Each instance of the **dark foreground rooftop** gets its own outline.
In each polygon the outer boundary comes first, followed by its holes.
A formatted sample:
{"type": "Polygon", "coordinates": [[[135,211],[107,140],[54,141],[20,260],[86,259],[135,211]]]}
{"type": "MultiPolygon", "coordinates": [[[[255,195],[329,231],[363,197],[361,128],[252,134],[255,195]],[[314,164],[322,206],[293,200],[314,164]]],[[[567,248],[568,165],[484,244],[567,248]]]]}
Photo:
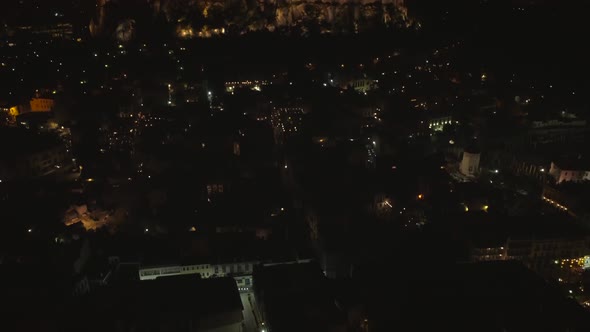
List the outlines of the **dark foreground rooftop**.
{"type": "Polygon", "coordinates": [[[440,268],[422,269],[390,278],[387,283],[374,280],[372,293],[367,310],[369,323],[374,331],[389,331],[401,328],[406,331],[551,331],[586,331],[590,323],[590,314],[573,300],[566,297],[556,288],[548,284],[540,277],[517,262],[488,262],[490,263],[462,264],[440,268]]]}
{"type": "Polygon", "coordinates": [[[90,331],[106,331],[122,325],[129,328],[124,331],[139,330],[146,330],[195,331],[205,331],[231,325],[240,325],[243,319],[242,313],[243,309],[235,281],[231,278],[201,279],[191,276],[161,278],[151,281],[143,281],[120,287],[111,287],[83,299],[79,306],[85,308],[81,314],[81,321],[86,322],[90,331]]]}
{"type": "Polygon", "coordinates": [[[7,292],[3,287],[6,303],[3,318],[3,331],[119,331],[123,332],[140,331],[235,331],[240,329],[243,318],[241,301],[234,278],[200,279],[194,276],[190,276],[159,278],[152,281],[143,281],[114,284],[92,289],[91,293],[80,297],[71,297],[67,288],[54,288],[42,280],[51,278],[50,269],[27,274],[36,278],[28,278],[22,282],[6,286],[13,291],[7,292]],[[28,284],[29,287],[22,286],[16,287],[21,284],[28,284]]]}
{"type": "Polygon", "coordinates": [[[259,266],[254,271],[254,286],[257,303],[270,330],[275,331],[328,331],[341,330],[346,327],[345,315],[335,304],[335,299],[329,290],[328,283],[317,263],[305,263],[282,264],[259,266]]]}

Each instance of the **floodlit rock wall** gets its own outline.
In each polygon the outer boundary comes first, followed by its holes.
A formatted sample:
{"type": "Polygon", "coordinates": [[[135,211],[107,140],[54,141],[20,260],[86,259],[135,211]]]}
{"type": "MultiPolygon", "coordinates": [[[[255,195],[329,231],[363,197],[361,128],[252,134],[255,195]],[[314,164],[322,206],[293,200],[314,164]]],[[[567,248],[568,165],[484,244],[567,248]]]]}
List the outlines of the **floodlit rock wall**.
{"type": "Polygon", "coordinates": [[[164,18],[169,23],[177,26],[179,37],[188,38],[203,36],[210,36],[211,29],[241,33],[251,31],[299,28],[303,30],[316,29],[323,33],[356,32],[381,27],[409,27],[412,23],[403,0],[219,0],[212,1],[198,0],[97,0],[97,11],[90,24],[91,33],[96,36],[112,33],[124,20],[136,19],[137,15],[147,12],[155,18],[164,18]]]}

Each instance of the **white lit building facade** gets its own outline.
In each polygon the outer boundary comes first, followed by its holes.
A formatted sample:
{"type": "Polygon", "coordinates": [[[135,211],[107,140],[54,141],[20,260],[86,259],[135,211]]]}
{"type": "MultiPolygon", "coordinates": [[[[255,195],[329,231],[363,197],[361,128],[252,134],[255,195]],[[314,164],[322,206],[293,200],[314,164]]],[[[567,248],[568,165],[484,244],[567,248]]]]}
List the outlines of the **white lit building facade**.
{"type": "Polygon", "coordinates": [[[552,162],[550,167],[549,174],[555,179],[556,183],[560,183],[570,181],[575,182],[586,181],[590,181],[590,167],[583,167],[579,165],[575,165],[567,166],[560,167],[556,162],[552,162]]]}
{"type": "Polygon", "coordinates": [[[139,268],[139,280],[153,280],[159,277],[175,276],[182,275],[193,275],[198,274],[203,278],[215,278],[219,277],[232,276],[236,281],[237,286],[240,291],[250,291],[252,284],[252,275],[253,268],[260,262],[254,261],[247,262],[237,262],[214,264],[205,263],[199,264],[167,265],[143,267],[139,268]]]}

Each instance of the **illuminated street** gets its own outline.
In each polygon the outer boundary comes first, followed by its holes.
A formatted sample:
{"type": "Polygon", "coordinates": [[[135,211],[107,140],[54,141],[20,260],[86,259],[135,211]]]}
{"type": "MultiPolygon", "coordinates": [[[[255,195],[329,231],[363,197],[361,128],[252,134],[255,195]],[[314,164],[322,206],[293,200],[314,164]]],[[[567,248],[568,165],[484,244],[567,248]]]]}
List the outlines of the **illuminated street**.
{"type": "Polygon", "coordinates": [[[239,294],[244,308],[243,310],[244,320],[244,332],[260,332],[258,328],[257,322],[254,315],[255,299],[253,293],[249,292],[244,292],[239,294]]]}

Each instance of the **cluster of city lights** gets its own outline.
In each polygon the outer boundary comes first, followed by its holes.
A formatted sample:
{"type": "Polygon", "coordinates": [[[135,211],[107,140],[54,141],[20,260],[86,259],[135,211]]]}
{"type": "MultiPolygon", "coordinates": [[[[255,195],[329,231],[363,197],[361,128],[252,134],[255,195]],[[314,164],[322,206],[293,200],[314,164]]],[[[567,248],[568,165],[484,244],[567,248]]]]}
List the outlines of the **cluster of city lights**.
{"type": "Polygon", "coordinates": [[[584,268],[586,260],[586,257],[578,257],[580,258],[563,259],[554,261],[555,264],[560,265],[561,268],[580,269],[584,268]]]}

